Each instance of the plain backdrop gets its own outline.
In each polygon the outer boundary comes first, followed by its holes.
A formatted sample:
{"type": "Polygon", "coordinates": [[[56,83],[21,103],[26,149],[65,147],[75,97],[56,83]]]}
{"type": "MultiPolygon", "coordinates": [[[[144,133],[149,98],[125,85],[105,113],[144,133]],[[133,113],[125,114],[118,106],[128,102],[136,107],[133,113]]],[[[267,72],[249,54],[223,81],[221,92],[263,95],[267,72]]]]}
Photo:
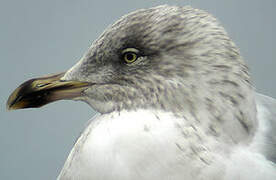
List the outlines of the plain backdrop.
{"type": "Polygon", "coordinates": [[[62,166],[76,139],[88,120],[95,112],[83,102],[61,101],[46,106],[40,109],[29,109],[7,112],[5,106],[6,100],[11,92],[21,83],[30,78],[63,71],[68,69],[77,62],[89,46],[106,27],[123,15],[134,10],[164,4],[178,5],[182,6],[187,5],[207,10],[218,18],[234,41],[239,47],[243,56],[249,65],[256,88],[260,92],[276,98],[275,74],[276,64],[275,60],[276,54],[275,44],[276,40],[275,33],[276,29],[276,1],[272,0],[261,1],[257,0],[188,0],[184,1],[123,0],[101,0],[97,1],[87,0],[49,0],[45,1],[35,0],[0,0],[0,126],[0,179],[10,179],[47,180],[56,178],[62,166]]]}

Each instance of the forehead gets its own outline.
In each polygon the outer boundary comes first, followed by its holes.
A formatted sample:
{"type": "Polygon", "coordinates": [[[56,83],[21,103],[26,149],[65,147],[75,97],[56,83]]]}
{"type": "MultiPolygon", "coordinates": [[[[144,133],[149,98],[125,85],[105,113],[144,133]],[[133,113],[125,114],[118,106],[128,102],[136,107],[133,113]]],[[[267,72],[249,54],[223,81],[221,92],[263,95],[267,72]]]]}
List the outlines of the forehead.
{"type": "Polygon", "coordinates": [[[104,44],[108,44],[109,47],[113,47],[126,46],[126,47],[138,45],[152,47],[159,45],[170,43],[167,41],[172,41],[176,38],[178,33],[182,31],[183,27],[183,8],[166,6],[160,6],[155,8],[138,10],[124,16],[112,25],[108,27],[99,40],[102,40],[104,44]]]}

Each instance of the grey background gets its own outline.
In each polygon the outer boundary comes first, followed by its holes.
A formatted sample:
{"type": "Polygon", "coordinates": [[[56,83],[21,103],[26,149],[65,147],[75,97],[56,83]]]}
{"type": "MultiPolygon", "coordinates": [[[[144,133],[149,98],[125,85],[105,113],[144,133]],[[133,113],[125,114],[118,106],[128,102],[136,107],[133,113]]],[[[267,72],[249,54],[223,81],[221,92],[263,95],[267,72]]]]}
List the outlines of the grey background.
{"type": "Polygon", "coordinates": [[[67,0],[49,0],[45,1],[33,0],[0,1],[0,122],[0,179],[55,179],[76,139],[87,121],[95,113],[85,103],[69,101],[62,101],[54,103],[40,109],[30,109],[7,112],[5,108],[6,101],[10,93],[21,83],[27,79],[51,73],[60,72],[68,69],[76,63],[94,39],[110,24],[123,15],[134,10],[166,3],[176,5],[191,5],[209,11],[217,17],[240,48],[242,54],[250,66],[254,82],[258,91],[276,98],[275,71],[276,64],[275,59],[276,55],[275,46],[276,38],[274,33],[276,25],[276,1],[272,0],[261,1],[257,0],[231,0],[226,1],[216,0],[157,1],[149,0],[132,1],[128,0],[113,1],[103,0],[98,1],[86,0],[71,1],[67,0]]]}

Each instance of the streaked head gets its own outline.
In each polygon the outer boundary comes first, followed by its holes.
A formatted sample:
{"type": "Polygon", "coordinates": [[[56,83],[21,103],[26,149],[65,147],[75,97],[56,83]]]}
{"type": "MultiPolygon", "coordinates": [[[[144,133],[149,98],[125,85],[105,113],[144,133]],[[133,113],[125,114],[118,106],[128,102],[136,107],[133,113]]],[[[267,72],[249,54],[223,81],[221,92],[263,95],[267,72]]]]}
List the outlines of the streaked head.
{"type": "Polygon", "coordinates": [[[36,107],[61,99],[67,99],[82,100],[86,102],[99,112],[104,113],[122,109],[133,110],[140,108],[149,108],[160,109],[177,113],[188,112],[192,114],[199,114],[204,111],[212,112],[209,118],[218,119],[224,114],[238,118],[244,118],[246,129],[251,132],[252,124],[255,114],[248,111],[246,107],[255,105],[253,98],[248,70],[241,57],[238,50],[225,31],[211,15],[203,11],[189,7],[177,7],[164,5],[148,9],[139,10],[126,15],[105,30],[103,34],[93,43],[88,51],[77,64],[65,73],[47,78],[31,80],[21,85],[10,97],[7,104],[8,108],[13,109],[36,107]]]}

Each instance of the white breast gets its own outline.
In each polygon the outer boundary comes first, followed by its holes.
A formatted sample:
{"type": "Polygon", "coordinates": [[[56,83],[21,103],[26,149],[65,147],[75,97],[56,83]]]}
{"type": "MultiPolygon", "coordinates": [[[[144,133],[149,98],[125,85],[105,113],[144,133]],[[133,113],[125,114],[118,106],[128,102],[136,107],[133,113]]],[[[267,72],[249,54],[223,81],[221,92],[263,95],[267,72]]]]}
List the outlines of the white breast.
{"type": "Polygon", "coordinates": [[[99,180],[185,180],[207,179],[223,179],[225,166],[224,159],[222,154],[210,151],[208,145],[215,144],[215,140],[206,137],[203,141],[208,142],[207,147],[198,137],[203,135],[199,128],[192,127],[185,119],[176,117],[170,113],[150,111],[146,110],[140,110],[133,112],[116,112],[105,115],[101,115],[93,119],[79,138],[69,156],[58,179],[77,179],[84,180],[88,179],[99,180]]]}

